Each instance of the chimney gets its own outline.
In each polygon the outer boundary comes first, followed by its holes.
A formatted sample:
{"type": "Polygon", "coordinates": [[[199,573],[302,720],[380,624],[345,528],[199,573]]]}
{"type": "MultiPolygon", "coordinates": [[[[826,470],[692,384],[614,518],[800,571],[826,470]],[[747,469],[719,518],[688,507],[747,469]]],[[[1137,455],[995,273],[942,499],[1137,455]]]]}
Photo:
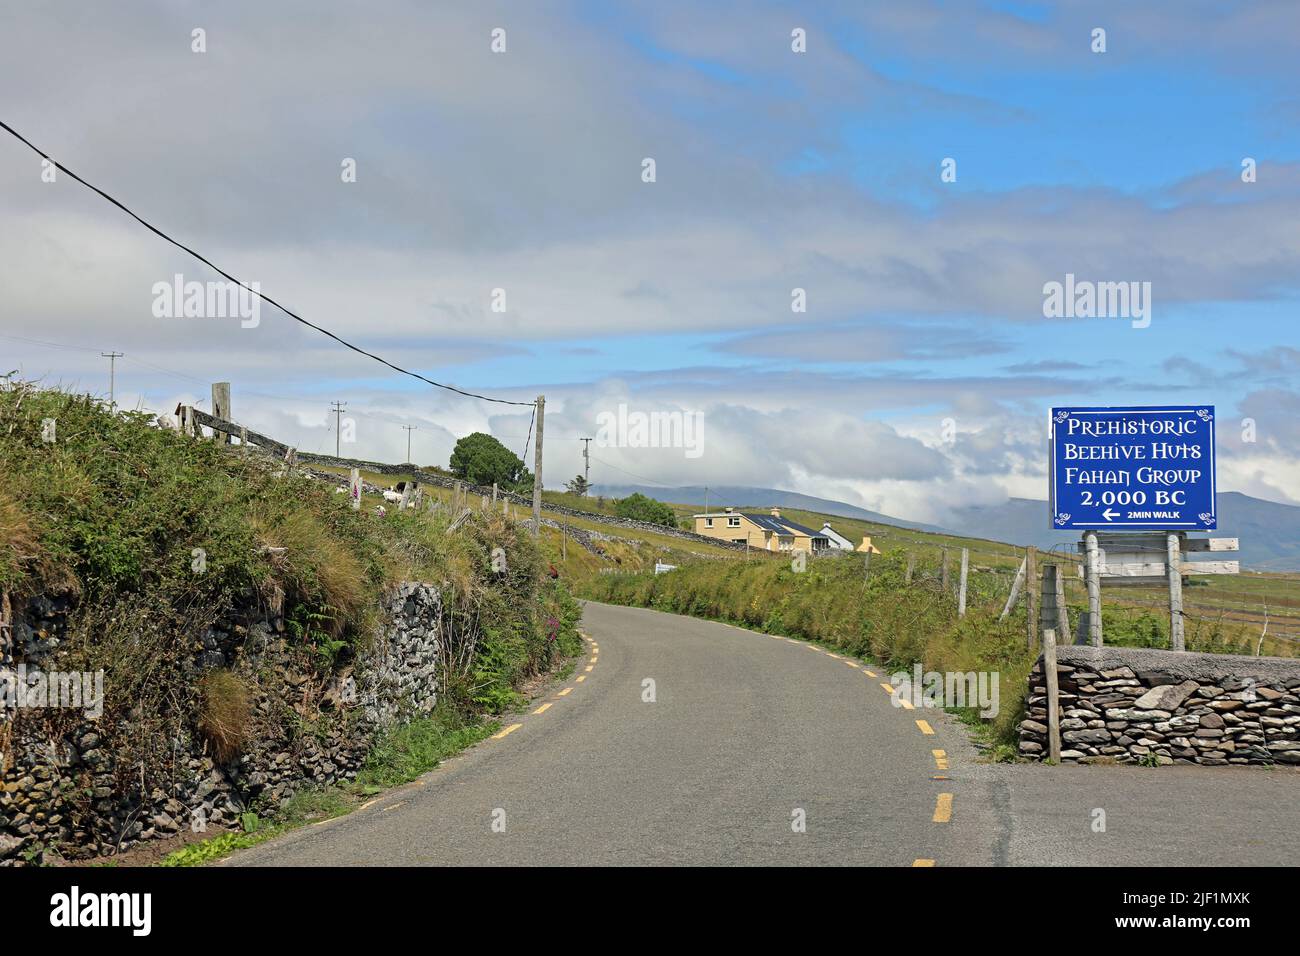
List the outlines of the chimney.
{"type": "Polygon", "coordinates": [[[733,508],[731,506],[727,506],[725,509],[725,513],[730,514],[733,512],[733,508]]]}
{"type": "Polygon", "coordinates": [[[773,507],[771,510],[771,516],[779,519],[781,516],[779,508],[773,507]]]}

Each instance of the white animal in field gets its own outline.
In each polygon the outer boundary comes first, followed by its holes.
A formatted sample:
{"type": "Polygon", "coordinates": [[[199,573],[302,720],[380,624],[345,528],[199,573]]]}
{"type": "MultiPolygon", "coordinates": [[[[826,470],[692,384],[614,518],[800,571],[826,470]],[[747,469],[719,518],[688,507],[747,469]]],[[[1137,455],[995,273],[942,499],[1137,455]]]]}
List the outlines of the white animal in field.
{"type": "Polygon", "coordinates": [[[400,481],[389,489],[385,489],[382,493],[383,498],[388,501],[394,503],[399,503],[402,499],[406,482],[400,481]]]}

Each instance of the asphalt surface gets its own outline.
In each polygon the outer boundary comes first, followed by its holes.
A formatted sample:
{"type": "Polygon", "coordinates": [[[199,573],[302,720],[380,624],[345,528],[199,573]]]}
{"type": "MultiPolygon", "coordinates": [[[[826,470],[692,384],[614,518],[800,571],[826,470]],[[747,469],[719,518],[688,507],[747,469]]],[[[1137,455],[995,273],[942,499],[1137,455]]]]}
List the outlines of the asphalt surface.
{"type": "Polygon", "coordinates": [[[1054,767],[981,763],[962,726],[939,711],[894,707],[881,669],[847,662],[813,646],[720,624],[639,609],[587,604],[582,627],[595,643],[570,679],[557,684],[503,726],[519,725],[348,816],[298,830],[231,858],[233,865],[917,865],[1212,865],[1295,864],[1300,846],[1300,775],[1296,771],[1219,768],[1054,767]]]}

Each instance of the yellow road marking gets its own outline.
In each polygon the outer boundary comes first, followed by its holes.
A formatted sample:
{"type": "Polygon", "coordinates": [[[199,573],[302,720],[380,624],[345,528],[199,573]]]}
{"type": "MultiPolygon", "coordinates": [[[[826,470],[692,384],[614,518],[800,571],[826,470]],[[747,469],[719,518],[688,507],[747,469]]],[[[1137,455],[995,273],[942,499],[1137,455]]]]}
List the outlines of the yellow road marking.
{"type": "Polygon", "coordinates": [[[590,659],[590,663],[595,664],[598,660],[598,656],[594,656],[590,659]]]}
{"type": "Polygon", "coordinates": [[[364,803],[357,810],[362,810],[366,809],[374,804],[379,801],[377,797],[364,803]]]}
{"type": "Polygon", "coordinates": [[[867,676],[871,678],[876,678],[878,675],[872,671],[864,669],[867,676]]]}
{"type": "Polygon", "coordinates": [[[585,672],[589,673],[589,672],[593,671],[594,667],[594,665],[589,665],[585,668],[585,672]]]}
{"type": "Polygon", "coordinates": [[[819,649],[810,644],[802,645],[807,649],[815,651],[819,649]]]}
{"type": "Polygon", "coordinates": [[[926,735],[933,735],[934,731],[927,721],[919,719],[916,720],[916,724],[922,733],[926,735]]]}
{"type": "Polygon", "coordinates": [[[936,862],[932,859],[916,859],[911,866],[916,867],[934,867],[936,862]]]}
{"type": "Polygon", "coordinates": [[[846,660],[842,661],[849,666],[856,669],[860,666],[856,663],[851,661],[846,660]]]}
{"type": "Polygon", "coordinates": [[[573,687],[567,687],[558,692],[557,697],[562,697],[568,695],[572,691],[573,687]]]}
{"type": "Polygon", "coordinates": [[[936,765],[936,769],[943,770],[949,769],[947,756],[944,750],[936,749],[931,751],[936,765]]]}
{"type": "Polygon", "coordinates": [[[401,806],[405,804],[405,801],[400,801],[396,803],[385,807],[380,812],[387,812],[401,806]]]}
{"type": "Polygon", "coordinates": [[[886,683],[882,683],[879,685],[889,693],[892,694],[894,693],[894,688],[890,684],[886,683]]]}
{"type": "Polygon", "coordinates": [[[824,652],[829,656],[835,659],[841,659],[840,656],[833,653],[829,651],[824,652]]]}
{"type": "Polygon", "coordinates": [[[520,728],[523,725],[520,723],[517,723],[510,725],[492,736],[492,739],[499,739],[503,738],[514,731],[520,728]]]}
{"type": "Polygon", "coordinates": [[[910,710],[914,709],[914,705],[910,702],[903,698],[899,698],[899,704],[903,709],[910,710]]]}
{"type": "Polygon", "coordinates": [[[584,675],[580,675],[575,678],[576,682],[581,682],[585,681],[586,677],[585,673],[584,675]]]}
{"type": "Polygon", "coordinates": [[[532,712],[535,715],[544,713],[548,709],[552,706],[552,702],[548,702],[543,704],[538,708],[532,712]]]}
{"type": "Polygon", "coordinates": [[[950,793],[942,793],[937,795],[937,799],[933,817],[932,819],[934,823],[948,823],[952,815],[952,809],[953,795],[950,793]]]}

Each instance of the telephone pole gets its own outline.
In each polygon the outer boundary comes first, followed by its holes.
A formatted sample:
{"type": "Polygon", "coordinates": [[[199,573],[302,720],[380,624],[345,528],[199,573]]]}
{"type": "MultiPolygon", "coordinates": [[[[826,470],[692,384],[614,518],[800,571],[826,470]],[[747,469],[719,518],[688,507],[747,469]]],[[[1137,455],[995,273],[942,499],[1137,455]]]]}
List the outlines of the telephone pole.
{"type": "Polygon", "coordinates": [[[541,508],[543,480],[542,472],[544,409],[545,401],[544,396],[539,395],[536,400],[535,468],[532,508],[533,512],[533,536],[537,538],[540,534],[541,508]]]}
{"type": "Polygon", "coordinates": [[[589,443],[594,439],[587,437],[579,439],[584,443],[583,455],[584,459],[584,496],[589,496],[589,443]]]}
{"type": "Polygon", "coordinates": [[[411,454],[411,432],[417,430],[418,426],[400,426],[408,432],[407,452],[406,461],[408,464],[412,463],[411,454]]]}
{"type": "Polygon", "coordinates": [[[110,410],[115,409],[115,359],[118,357],[123,357],[124,353],[115,351],[111,351],[107,353],[101,353],[101,357],[108,357],[110,360],[110,410]]]}
{"type": "Polygon", "coordinates": [[[336,416],[336,458],[341,457],[340,448],[341,422],[341,414],[345,407],[345,403],[340,401],[333,401],[331,405],[336,416]]]}

